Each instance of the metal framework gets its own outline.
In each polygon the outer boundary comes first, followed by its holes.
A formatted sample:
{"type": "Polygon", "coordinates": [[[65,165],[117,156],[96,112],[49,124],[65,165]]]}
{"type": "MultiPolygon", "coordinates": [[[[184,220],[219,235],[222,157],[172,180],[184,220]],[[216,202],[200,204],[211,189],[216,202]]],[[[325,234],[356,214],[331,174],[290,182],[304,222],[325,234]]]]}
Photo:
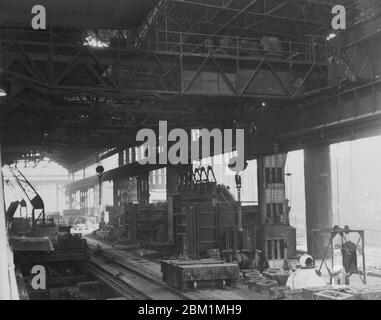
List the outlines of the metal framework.
{"type": "Polygon", "coordinates": [[[328,49],[327,42],[322,39],[320,43],[307,43],[291,41],[276,41],[273,48],[264,49],[263,39],[217,36],[211,39],[209,35],[199,34],[168,33],[157,29],[157,41],[145,43],[145,48],[136,49],[132,47],[113,47],[98,49],[83,45],[7,39],[4,35],[0,40],[5,48],[3,52],[4,74],[6,78],[41,94],[52,94],[57,97],[78,97],[87,95],[108,98],[128,98],[141,95],[166,95],[233,96],[239,98],[251,98],[288,99],[298,96],[307,80],[313,75],[322,82],[312,89],[318,89],[320,84],[327,85],[327,59],[335,48],[328,49]],[[277,82],[277,87],[267,91],[259,92],[247,89],[261,76],[266,73],[277,82]],[[202,87],[197,89],[194,85],[196,80],[203,81],[200,75],[204,72],[213,73],[215,78],[204,78],[220,84],[221,88],[202,87]],[[185,36],[192,36],[193,41],[182,42],[185,36]],[[302,82],[294,84],[300,78],[302,82]]]}
{"type": "Polygon", "coordinates": [[[341,91],[339,94],[330,92],[323,95],[293,109],[288,111],[284,110],[278,116],[287,121],[279,121],[278,133],[276,139],[283,150],[296,150],[303,146],[313,145],[325,143],[330,144],[342,141],[346,139],[351,140],[368,137],[374,135],[380,134],[381,113],[380,106],[381,83],[379,79],[359,86],[353,86],[341,91]]]}
{"type": "Polygon", "coordinates": [[[45,209],[43,200],[35,189],[18,168],[16,165],[8,167],[21,191],[24,195],[26,200],[29,202],[32,207],[32,230],[35,231],[38,224],[41,223],[42,227],[45,227],[46,220],[45,217],[45,209]]]}
{"type": "Polygon", "coordinates": [[[329,273],[331,283],[332,283],[334,276],[335,256],[334,252],[335,248],[334,241],[338,236],[340,239],[340,248],[343,252],[343,261],[341,261],[345,269],[348,278],[354,274],[358,274],[362,282],[366,285],[366,277],[365,254],[365,244],[364,242],[365,234],[363,230],[355,230],[347,228],[340,228],[336,227],[330,230],[312,230],[313,238],[318,245],[321,251],[320,253],[323,258],[318,271],[321,272],[324,265],[329,273]],[[357,234],[358,238],[356,243],[354,243],[354,247],[355,251],[353,252],[356,256],[356,258],[350,255],[350,252],[346,252],[346,246],[345,246],[348,242],[347,238],[349,234],[357,234]],[[329,236],[328,245],[324,248],[321,247],[321,243],[317,240],[321,234],[328,234],[329,236]],[[362,271],[358,271],[357,258],[357,252],[361,247],[362,263],[362,271]],[[329,267],[327,260],[329,256],[331,260],[331,267],[329,267]]]}
{"type": "MultiPolygon", "coordinates": [[[[158,26],[168,31],[179,30],[189,33],[198,32],[202,30],[211,35],[221,34],[252,36],[263,34],[295,38],[309,34],[318,33],[328,29],[331,17],[330,12],[335,1],[324,0],[307,2],[302,0],[292,1],[286,0],[282,1],[276,0],[222,0],[218,1],[180,0],[161,1],[149,17],[143,24],[140,29],[145,31],[141,34],[143,39],[149,35],[149,30],[154,29],[158,26]]],[[[349,12],[357,8],[349,1],[344,1],[349,12]]]]}
{"type": "MultiPolygon", "coordinates": [[[[318,78],[327,85],[327,63],[310,60],[313,56],[301,51],[283,51],[273,55],[257,50],[247,55],[250,49],[234,47],[220,48],[220,53],[213,47],[210,52],[192,53],[190,43],[186,52],[183,43],[167,42],[154,43],[155,50],[148,49],[151,44],[147,42],[147,49],[126,48],[105,48],[99,49],[63,43],[9,40],[3,39],[3,61],[5,78],[11,85],[5,116],[9,119],[3,124],[3,130],[14,131],[12,141],[18,136],[19,118],[22,114],[24,128],[28,128],[33,133],[28,135],[29,145],[49,144],[53,150],[74,140],[70,147],[94,149],[105,148],[110,145],[132,145],[135,132],[142,126],[157,127],[158,120],[166,119],[170,126],[188,128],[220,126],[224,115],[210,116],[230,104],[230,114],[236,112],[232,106],[240,106],[243,99],[268,99],[286,101],[303,92],[301,88],[304,83],[316,83],[311,80],[318,78]],[[296,76],[303,80],[298,86],[292,85],[296,76]],[[42,132],[36,132],[36,122],[45,127],[42,132]],[[199,113],[205,103],[211,105],[206,112],[199,113]],[[75,135],[81,135],[81,142],[75,139],[75,135]],[[65,122],[65,128],[57,130],[65,122]],[[196,101],[203,96],[203,102],[196,101]],[[171,47],[167,52],[163,47],[171,47]],[[94,137],[94,132],[102,131],[94,137]]],[[[24,134],[16,145],[26,143],[24,134]]],[[[293,42],[283,42],[286,47],[291,49],[293,42]]],[[[74,162],[81,160],[74,155],[74,162]]]]}
{"type": "MultiPolygon", "coordinates": [[[[374,50],[365,50],[360,36],[368,32],[366,26],[377,20],[358,15],[361,11],[358,5],[348,0],[347,9],[350,23],[364,24],[364,29],[351,39],[327,41],[330,25],[332,0],[301,1],[254,0],[185,0],[161,0],[138,28],[92,31],[100,42],[108,44],[106,48],[93,48],[84,44],[89,33],[85,24],[69,31],[53,25],[48,32],[30,32],[25,29],[7,27],[0,29],[0,38],[2,53],[2,82],[7,85],[8,97],[6,106],[1,108],[3,138],[9,162],[34,150],[41,156],[47,155],[68,167],[111,147],[123,149],[135,145],[134,135],[142,127],[156,128],[159,120],[168,120],[169,127],[196,128],[232,128],[238,123],[253,124],[259,128],[251,156],[266,154],[271,149],[261,144],[283,144],[286,150],[291,142],[290,137],[304,128],[308,130],[317,126],[299,115],[301,109],[313,112],[308,105],[315,102],[317,92],[327,100],[337,93],[337,86],[343,80],[354,78],[353,87],[373,79],[376,73],[369,77],[369,69],[374,70],[374,50]],[[340,62],[334,62],[346,71],[338,80],[331,78],[332,56],[340,62]],[[340,40],[351,44],[350,50],[343,47],[340,40]]],[[[319,114],[325,125],[335,121],[327,111],[319,114]]],[[[336,105],[329,109],[339,110],[342,106],[336,105]]]]}

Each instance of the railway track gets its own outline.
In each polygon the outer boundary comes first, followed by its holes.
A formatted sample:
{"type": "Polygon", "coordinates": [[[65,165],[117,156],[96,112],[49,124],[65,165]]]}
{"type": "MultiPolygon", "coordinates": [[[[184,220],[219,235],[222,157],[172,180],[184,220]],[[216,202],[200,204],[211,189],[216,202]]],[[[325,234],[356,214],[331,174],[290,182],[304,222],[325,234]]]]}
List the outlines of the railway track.
{"type": "Polygon", "coordinates": [[[105,284],[111,288],[116,292],[128,300],[149,300],[149,297],[142,293],[136,290],[131,286],[128,285],[113,275],[99,267],[99,266],[91,262],[89,262],[88,266],[88,270],[96,277],[105,284]]]}
{"type": "Polygon", "coordinates": [[[124,297],[129,300],[191,300],[188,296],[180,291],[170,287],[154,277],[147,275],[120,262],[110,259],[110,257],[104,256],[105,260],[90,254],[89,269],[91,273],[124,297]]]}
{"type": "MultiPolygon", "coordinates": [[[[149,261],[127,252],[121,251],[109,245],[88,237],[87,239],[89,251],[92,253],[89,257],[94,257],[94,253],[101,245],[101,256],[105,263],[119,269],[121,273],[127,273],[131,277],[136,276],[136,282],[140,282],[145,280],[157,287],[154,288],[161,288],[161,292],[165,292],[171,295],[171,300],[219,300],[223,299],[228,300],[241,300],[242,296],[231,291],[215,289],[209,290],[196,290],[184,291],[180,289],[171,287],[162,280],[160,269],[160,265],[151,262],[146,265],[145,261],[149,261]]],[[[148,296],[151,296],[150,291],[145,290],[144,288],[143,293],[147,293],[148,296]]],[[[164,299],[155,297],[153,300],[158,299],[164,299]]]]}

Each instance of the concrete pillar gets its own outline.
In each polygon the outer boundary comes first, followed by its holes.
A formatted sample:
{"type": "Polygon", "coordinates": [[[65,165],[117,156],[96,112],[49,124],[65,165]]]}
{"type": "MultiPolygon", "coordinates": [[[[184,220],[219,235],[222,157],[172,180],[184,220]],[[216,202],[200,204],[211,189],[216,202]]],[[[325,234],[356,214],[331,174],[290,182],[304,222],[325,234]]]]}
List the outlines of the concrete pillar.
{"type": "Polygon", "coordinates": [[[309,148],[304,150],[304,162],[305,184],[306,217],[307,237],[307,245],[309,254],[310,254],[316,258],[321,258],[328,243],[329,235],[323,236],[313,237],[313,230],[318,229],[329,229],[333,228],[332,203],[331,166],[330,155],[330,146],[323,146],[321,147],[309,148]]]}

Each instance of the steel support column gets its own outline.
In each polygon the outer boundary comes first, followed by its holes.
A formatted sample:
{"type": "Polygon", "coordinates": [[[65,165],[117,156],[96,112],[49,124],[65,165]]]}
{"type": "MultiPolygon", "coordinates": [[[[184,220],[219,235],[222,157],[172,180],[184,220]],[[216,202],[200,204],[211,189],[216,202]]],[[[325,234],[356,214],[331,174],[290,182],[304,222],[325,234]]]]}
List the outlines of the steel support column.
{"type": "Polygon", "coordinates": [[[331,170],[330,149],[329,145],[326,146],[317,147],[306,149],[304,151],[304,163],[305,185],[306,216],[307,238],[307,242],[308,252],[316,258],[321,258],[322,252],[321,254],[322,248],[325,248],[328,243],[328,239],[323,238],[319,239],[314,239],[312,231],[318,229],[333,228],[332,199],[331,170]]]}

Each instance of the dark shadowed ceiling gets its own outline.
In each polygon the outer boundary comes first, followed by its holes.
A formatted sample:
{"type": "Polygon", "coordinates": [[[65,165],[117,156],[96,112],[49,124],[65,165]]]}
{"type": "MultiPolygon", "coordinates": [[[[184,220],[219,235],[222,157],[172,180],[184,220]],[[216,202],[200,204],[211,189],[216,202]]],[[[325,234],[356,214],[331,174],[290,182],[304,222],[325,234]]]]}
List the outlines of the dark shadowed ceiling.
{"type": "Polygon", "coordinates": [[[0,0],[0,24],[8,26],[21,25],[30,25],[32,15],[31,10],[35,4],[44,5],[47,11],[47,23],[52,26],[57,27],[84,28],[125,28],[136,27],[142,22],[149,12],[158,2],[158,0],[37,0],[0,0]]]}

